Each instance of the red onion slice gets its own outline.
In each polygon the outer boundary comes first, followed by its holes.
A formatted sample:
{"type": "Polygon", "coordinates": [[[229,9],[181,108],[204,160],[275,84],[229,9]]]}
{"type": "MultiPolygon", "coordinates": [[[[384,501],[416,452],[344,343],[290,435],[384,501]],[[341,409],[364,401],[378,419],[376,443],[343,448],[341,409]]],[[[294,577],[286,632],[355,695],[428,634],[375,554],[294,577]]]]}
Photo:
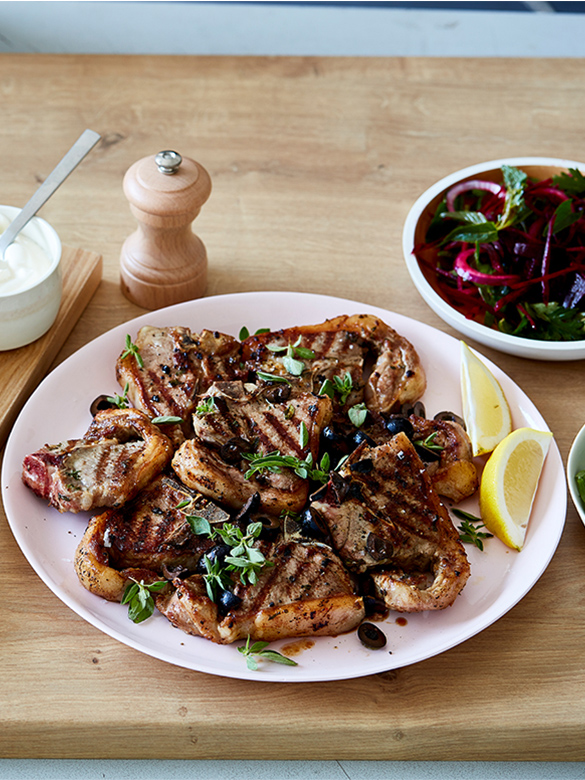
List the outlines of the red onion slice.
{"type": "Polygon", "coordinates": [[[446,194],[446,205],[448,211],[455,211],[454,203],[457,197],[463,193],[472,190],[482,190],[490,192],[495,195],[505,195],[505,188],[497,183],[484,180],[472,180],[461,182],[453,186],[446,194]]]}

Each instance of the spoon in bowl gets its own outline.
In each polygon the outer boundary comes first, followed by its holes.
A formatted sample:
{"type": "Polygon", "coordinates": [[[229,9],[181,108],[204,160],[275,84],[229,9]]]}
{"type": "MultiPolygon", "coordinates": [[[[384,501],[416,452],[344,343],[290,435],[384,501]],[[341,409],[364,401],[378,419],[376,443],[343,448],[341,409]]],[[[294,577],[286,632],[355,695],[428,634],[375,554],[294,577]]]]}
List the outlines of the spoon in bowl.
{"type": "Polygon", "coordinates": [[[90,129],[86,129],[72,147],[65,155],[6,229],[0,236],[0,270],[10,268],[4,259],[5,251],[24,227],[97,143],[101,136],[90,129]]]}

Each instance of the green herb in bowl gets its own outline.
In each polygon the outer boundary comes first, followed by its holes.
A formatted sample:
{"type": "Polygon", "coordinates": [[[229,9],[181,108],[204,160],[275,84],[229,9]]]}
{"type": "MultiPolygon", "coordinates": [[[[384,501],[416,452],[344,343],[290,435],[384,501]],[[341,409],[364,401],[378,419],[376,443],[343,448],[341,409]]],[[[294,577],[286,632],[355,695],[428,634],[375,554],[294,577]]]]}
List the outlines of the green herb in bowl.
{"type": "Polygon", "coordinates": [[[545,179],[531,178],[525,170],[509,165],[501,165],[501,175],[495,179],[483,177],[465,179],[449,187],[435,209],[423,240],[414,247],[414,254],[425,273],[432,275],[434,288],[442,298],[465,317],[506,334],[545,341],[579,341],[585,339],[585,178],[577,168],[569,168],[545,179]]]}

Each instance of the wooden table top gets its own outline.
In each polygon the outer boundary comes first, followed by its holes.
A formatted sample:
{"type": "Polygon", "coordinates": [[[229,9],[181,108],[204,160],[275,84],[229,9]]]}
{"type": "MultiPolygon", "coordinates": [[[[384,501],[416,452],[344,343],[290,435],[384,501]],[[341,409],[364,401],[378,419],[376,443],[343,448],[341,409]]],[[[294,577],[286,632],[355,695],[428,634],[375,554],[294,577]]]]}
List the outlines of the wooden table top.
{"type": "MultiPolygon", "coordinates": [[[[193,225],[209,252],[208,295],[263,290],[328,293],[389,309],[453,334],[422,301],[407,275],[401,252],[401,228],[411,204],[426,187],[453,170],[484,160],[523,155],[583,159],[585,60],[158,57],[0,55],[1,153],[0,201],[21,206],[86,126],[102,134],[101,143],[42,211],[66,244],[103,255],[102,283],[58,356],[57,363],[110,328],[144,312],[119,291],[119,259],[122,242],[136,227],[122,190],[122,178],[132,162],[168,147],[202,162],[211,175],[214,191],[193,225]]],[[[101,633],[66,607],[32,572],[0,512],[0,677],[0,755],[5,758],[148,758],[481,760],[585,760],[585,532],[571,504],[560,546],[545,574],[521,602],[487,630],[439,656],[400,670],[347,681],[297,685],[230,680],[181,669],[141,654],[101,633]]],[[[483,349],[532,399],[552,429],[564,460],[574,435],[585,420],[582,363],[535,363],[483,349]]]]}

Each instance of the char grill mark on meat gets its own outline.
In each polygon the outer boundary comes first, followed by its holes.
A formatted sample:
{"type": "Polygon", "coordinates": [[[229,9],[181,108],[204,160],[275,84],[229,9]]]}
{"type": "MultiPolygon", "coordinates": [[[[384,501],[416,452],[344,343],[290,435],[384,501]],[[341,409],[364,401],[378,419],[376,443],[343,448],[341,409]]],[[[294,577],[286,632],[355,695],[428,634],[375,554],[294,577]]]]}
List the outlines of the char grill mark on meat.
{"type": "Polygon", "coordinates": [[[301,511],[308,499],[308,482],[287,467],[276,473],[264,473],[246,479],[245,474],[250,466],[250,462],[242,457],[244,453],[253,451],[263,455],[276,451],[283,455],[290,455],[304,459],[310,452],[315,460],[318,454],[320,433],[331,417],[331,403],[329,398],[300,392],[283,403],[275,404],[267,399],[264,392],[256,387],[230,382],[227,387],[218,383],[209,388],[207,397],[215,398],[216,410],[202,416],[194,416],[194,437],[184,442],[173,457],[172,466],[183,483],[215,500],[237,510],[256,492],[260,493],[262,510],[278,515],[281,511],[301,511]],[[236,446],[236,456],[226,461],[225,450],[228,445],[236,446]],[[301,424],[307,429],[308,442],[301,447],[301,424]],[[239,458],[237,454],[238,444],[242,447],[239,458]]]}
{"type": "Polygon", "coordinates": [[[180,327],[161,328],[145,326],[138,332],[135,343],[143,362],[143,368],[139,365],[134,355],[119,356],[116,366],[117,378],[122,387],[129,383],[128,396],[134,406],[142,410],[150,417],[171,415],[183,418],[182,425],[173,428],[172,437],[176,444],[192,434],[191,416],[196,407],[198,394],[205,392],[209,385],[218,380],[227,380],[239,377],[239,341],[228,335],[204,330],[199,334],[192,333],[188,328],[180,327]]]}
{"type": "Polygon", "coordinates": [[[230,518],[226,512],[190,490],[173,478],[164,475],[155,480],[132,501],[121,508],[109,510],[96,517],[92,518],[75,554],[74,564],[81,583],[89,590],[109,600],[120,600],[129,577],[136,577],[136,571],[148,582],[165,579],[165,568],[173,570],[177,568],[194,571],[202,554],[210,550],[216,543],[206,536],[198,536],[193,533],[187,519],[188,513],[204,517],[213,525],[225,523],[230,518]],[[192,502],[183,509],[178,506],[186,500],[192,502]]]}
{"type": "Polygon", "coordinates": [[[262,545],[267,559],[275,564],[262,570],[256,585],[243,585],[238,581],[233,591],[241,600],[240,606],[223,615],[208,597],[202,577],[196,575],[185,580],[173,580],[174,592],[156,598],[157,607],[175,625],[188,633],[203,636],[215,642],[224,644],[248,637],[253,640],[273,641],[285,637],[336,635],[352,630],[361,622],[365,613],[362,598],[356,595],[352,579],[332,550],[324,545],[309,543],[280,542],[262,545]]]}
{"type": "Polygon", "coordinates": [[[389,412],[405,403],[412,403],[422,396],[426,387],[426,377],[416,350],[410,342],[377,317],[363,314],[349,316],[343,315],[316,325],[296,327],[250,337],[242,343],[242,357],[250,370],[286,375],[282,353],[275,353],[268,349],[268,344],[283,347],[294,345],[314,350],[315,357],[305,361],[306,369],[298,383],[316,392],[324,378],[344,377],[347,371],[351,375],[354,387],[345,405],[352,405],[363,400],[371,411],[389,412]],[[366,363],[371,354],[373,364],[370,370],[366,363]]]}
{"type": "Polygon", "coordinates": [[[96,508],[117,506],[131,499],[167,466],[172,456],[172,448],[169,440],[142,412],[132,409],[110,409],[98,413],[82,439],[69,440],[56,445],[48,445],[24,459],[22,477],[25,484],[60,512],[72,512],[89,511],[96,508]]]}
{"type": "Polygon", "coordinates": [[[352,454],[335,479],[344,483],[343,489],[333,480],[315,496],[312,505],[329,528],[333,545],[346,565],[356,571],[369,573],[381,597],[389,608],[398,611],[418,611],[444,608],[453,603],[469,576],[470,571],[467,557],[446,509],[438,497],[420,459],[407,437],[400,432],[389,442],[374,448],[362,445],[352,454]],[[419,585],[429,572],[433,581],[426,588],[419,585]]]}

